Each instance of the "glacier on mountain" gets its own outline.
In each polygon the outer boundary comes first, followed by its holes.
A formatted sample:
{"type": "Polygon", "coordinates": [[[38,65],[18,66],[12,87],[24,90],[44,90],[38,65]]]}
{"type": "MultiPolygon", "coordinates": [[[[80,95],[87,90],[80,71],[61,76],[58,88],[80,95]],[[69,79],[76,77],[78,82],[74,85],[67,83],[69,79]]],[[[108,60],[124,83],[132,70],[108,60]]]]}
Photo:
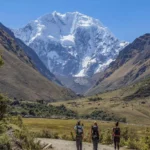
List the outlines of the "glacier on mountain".
{"type": "Polygon", "coordinates": [[[69,12],[65,14],[62,14],[55,11],[55,12],[43,16],[34,21],[32,21],[24,27],[13,31],[16,37],[21,39],[23,41],[35,51],[39,57],[44,63],[49,70],[53,73],[57,75],[74,76],[78,77],[79,76],[90,76],[105,69],[116,57],[118,55],[119,51],[123,49],[129,42],[121,42],[116,38],[114,36],[100,21],[91,17],[85,15],[78,12],[69,12]]]}

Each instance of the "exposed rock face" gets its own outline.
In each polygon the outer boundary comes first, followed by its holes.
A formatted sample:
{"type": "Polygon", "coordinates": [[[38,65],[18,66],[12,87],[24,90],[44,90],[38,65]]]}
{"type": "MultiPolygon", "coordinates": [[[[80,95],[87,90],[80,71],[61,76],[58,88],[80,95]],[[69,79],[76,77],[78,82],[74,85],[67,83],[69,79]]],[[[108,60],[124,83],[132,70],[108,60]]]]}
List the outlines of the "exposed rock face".
{"type": "MultiPolygon", "coordinates": [[[[33,50],[23,42],[19,39],[16,38],[11,30],[6,27],[2,24],[0,22],[0,28],[8,34],[9,34],[10,37],[14,40],[18,47],[20,47],[22,54],[23,55],[26,57],[19,57],[20,59],[25,61],[27,63],[29,60],[31,64],[32,64],[33,68],[37,69],[41,74],[50,80],[60,85],[61,85],[61,83],[46,67],[34,51],[35,50],[33,50]],[[23,59],[24,58],[28,59],[28,61],[23,59]]],[[[11,45],[6,42],[5,41],[5,45],[4,46],[4,42],[0,44],[3,44],[3,46],[7,47],[11,45]]],[[[14,51],[16,54],[15,48],[14,51]]],[[[4,39],[4,36],[3,37],[4,39]]],[[[10,44],[10,41],[9,42],[10,44]]]]}
{"type": "Polygon", "coordinates": [[[104,73],[100,75],[100,77],[96,84],[93,88],[89,90],[88,94],[93,94],[108,90],[112,90],[117,88],[122,87],[126,85],[130,85],[130,84],[140,80],[149,76],[150,76],[150,34],[146,34],[142,36],[141,36],[133,41],[134,42],[130,44],[121,51],[118,56],[116,60],[110,64],[110,66],[106,69],[104,73]]]}
{"type": "Polygon", "coordinates": [[[36,20],[31,22],[24,27],[17,30],[13,30],[15,36],[21,39],[37,53],[39,57],[44,63],[49,70],[56,75],[73,76],[91,76],[96,73],[99,72],[108,66],[116,57],[121,49],[125,47],[129,43],[121,42],[113,36],[111,32],[98,21],[98,20],[77,12],[62,14],[55,12],[51,13],[53,14],[48,14],[39,18],[36,20]]]}

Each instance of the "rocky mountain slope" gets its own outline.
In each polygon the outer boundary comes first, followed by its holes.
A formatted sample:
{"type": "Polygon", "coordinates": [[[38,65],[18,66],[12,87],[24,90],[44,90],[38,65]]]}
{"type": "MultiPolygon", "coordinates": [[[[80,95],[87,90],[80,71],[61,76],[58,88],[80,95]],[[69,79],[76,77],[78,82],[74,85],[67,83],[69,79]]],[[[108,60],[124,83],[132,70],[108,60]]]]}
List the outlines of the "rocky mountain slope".
{"type": "Polygon", "coordinates": [[[9,97],[17,99],[31,100],[35,100],[40,99],[51,101],[68,99],[76,97],[76,96],[72,91],[65,88],[57,85],[53,83],[39,73],[36,68],[36,64],[33,64],[31,58],[27,56],[23,49],[18,44],[14,38],[0,27],[0,53],[2,53],[2,57],[4,61],[4,64],[0,70],[0,93],[4,93],[8,95],[9,97]]]}
{"type": "Polygon", "coordinates": [[[63,14],[57,12],[53,12],[53,13],[45,15],[31,22],[24,27],[16,30],[12,30],[15,34],[16,37],[21,39],[25,43],[29,46],[38,54],[39,58],[43,61],[45,65],[50,71],[56,75],[71,76],[81,77],[82,76],[91,76],[96,73],[99,72],[108,66],[110,62],[112,62],[116,57],[121,49],[125,47],[129,43],[125,42],[121,42],[116,38],[112,34],[108,29],[99,22],[99,20],[93,18],[85,15],[78,12],[70,12],[63,14]]]}
{"type": "Polygon", "coordinates": [[[34,63],[34,66],[42,75],[46,77],[50,80],[55,82],[56,83],[61,85],[61,82],[50,72],[39,58],[35,52],[23,42],[19,39],[16,38],[11,30],[6,27],[1,23],[0,24],[0,28],[2,29],[12,37],[15,41],[24,51],[29,58],[32,63],[33,65],[34,63]]]}
{"type": "Polygon", "coordinates": [[[130,44],[121,51],[118,56],[116,60],[110,64],[110,65],[105,71],[105,72],[100,74],[99,79],[94,87],[90,89],[87,93],[88,95],[94,94],[108,90],[113,90],[117,88],[122,87],[126,85],[130,85],[130,84],[138,81],[142,79],[150,76],[150,34],[146,34],[142,36],[141,36],[133,41],[134,42],[130,44]]]}

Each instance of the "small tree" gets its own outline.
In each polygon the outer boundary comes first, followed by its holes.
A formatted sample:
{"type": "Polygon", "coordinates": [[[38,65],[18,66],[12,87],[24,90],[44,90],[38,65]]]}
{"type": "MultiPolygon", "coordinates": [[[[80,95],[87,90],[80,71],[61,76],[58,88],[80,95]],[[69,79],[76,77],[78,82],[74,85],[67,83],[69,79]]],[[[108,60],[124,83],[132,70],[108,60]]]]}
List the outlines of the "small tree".
{"type": "Polygon", "coordinates": [[[0,54],[0,65],[1,67],[4,63],[0,54]]]}
{"type": "Polygon", "coordinates": [[[7,111],[7,105],[8,101],[7,98],[0,94],[0,120],[2,120],[7,111]]]}

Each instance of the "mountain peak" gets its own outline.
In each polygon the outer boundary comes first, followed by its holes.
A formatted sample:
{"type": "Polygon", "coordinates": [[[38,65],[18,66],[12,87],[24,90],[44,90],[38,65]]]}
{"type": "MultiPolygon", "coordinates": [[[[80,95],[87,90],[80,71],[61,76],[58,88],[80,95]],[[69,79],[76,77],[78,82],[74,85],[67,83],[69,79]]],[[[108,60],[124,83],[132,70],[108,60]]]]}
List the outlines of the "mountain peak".
{"type": "Polygon", "coordinates": [[[52,14],[55,15],[61,16],[70,15],[85,15],[77,11],[73,12],[62,13],[55,11],[53,11],[52,14]]]}
{"type": "Polygon", "coordinates": [[[87,27],[92,25],[96,25],[102,27],[104,27],[101,22],[97,19],[95,19],[86,15],[76,11],[77,12],[72,12],[62,13],[55,11],[54,12],[47,14],[38,18],[36,21],[40,23],[41,22],[45,24],[46,23],[54,22],[58,24],[58,21],[62,23],[63,24],[65,24],[72,23],[72,27],[75,24],[77,24],[77,26],[85,26],[87,27]]]}
{"type": "Polygon", "coordinates": [[[36,20],[30,23],[26,26],[24,28],[20,29],[14,31],[16,37],[21,39],[28,45],[35,50],[35,51],[42,60],[48,69],[55,74],[67,75],[71,75],[82,76],[91,75],[104,69],[110,62],[114,60],[116,56],[119,52],[127,43],[122,43],[117,39],[113,35],[107,28],[100,23],[100,21],[89,16],[82,14],[78,12],[68,12],[63,14],[55,11],[53,13],[42,16],[36,20]]]}

